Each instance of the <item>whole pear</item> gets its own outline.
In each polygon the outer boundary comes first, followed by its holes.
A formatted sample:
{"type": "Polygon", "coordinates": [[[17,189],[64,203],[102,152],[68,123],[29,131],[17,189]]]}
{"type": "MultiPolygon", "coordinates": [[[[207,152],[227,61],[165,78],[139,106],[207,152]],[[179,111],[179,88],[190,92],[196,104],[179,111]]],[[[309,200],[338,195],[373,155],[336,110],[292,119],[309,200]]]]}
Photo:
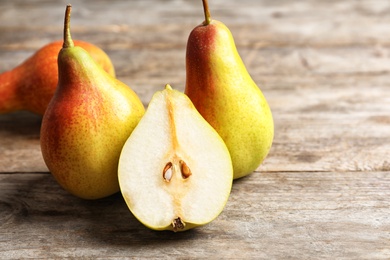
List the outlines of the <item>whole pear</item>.
{"type": "Polygon", "coordinates": [[[274,134],[274,125],[271,110],[263,94],[251,77],[238,53],[231,33],[227,27],[221,22],[211,19],[208,6],[207,0],[203,0],[205,16],[205,21],[191,31],[188,39],[186,57],[186,85],[185,92],[203,117],[215,128],[227,145],[232,159],[235,179],[248,175],[260,165],[267,155],[271,147],[274,134]]]}
{"type": "Polygon", "coordinates": [[[65,18],[64,40],[63,47],[58,55],[58,62],[59,80],[57,89],[43,117],[41,129],[41,148],[44,161],[54,177],[63,188],[76,196],[86,199],[96,199],[108,196],[119,191],[119,186],[117,174],[120,152],[125,142],[143,115],[145,110],[143,105],[137,95],[125,84],[110,75],[97,65],[88,53],[80,47],[74,46],[70,33],[69,23],[71,7],[69,4],[66,9],[65,18]]]}
{"type": "MultiPolygon", "coordinates": [[[[0,114],[3,114],[19,110],[26,110],[41,115],[43,115],[50,101],[54,94],[58,81],[58,73],[57,60],[58,54],[64,41],[54,41],[44,46],[37,51],[30,57],[22,63],[13,69],[0,74],[0,114]]],[[[100,48],[88,42],[75,40],[74,44],[85,49],[102,68],[111,75],[116,76],[113,65],[107,54],[100,48]]]]}

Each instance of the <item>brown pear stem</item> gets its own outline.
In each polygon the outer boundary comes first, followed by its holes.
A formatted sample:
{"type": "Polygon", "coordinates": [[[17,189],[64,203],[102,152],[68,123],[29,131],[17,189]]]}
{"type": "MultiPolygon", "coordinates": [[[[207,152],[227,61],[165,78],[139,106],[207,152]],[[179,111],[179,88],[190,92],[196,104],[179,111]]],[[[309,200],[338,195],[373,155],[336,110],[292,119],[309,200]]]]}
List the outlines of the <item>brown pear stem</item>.
{"type": "Polygon", "coordinates": [[[204,23],[202,24],[206,25],[209,25],[211,21],[211,17],[208,4],[208,0],[202,0],[203,4],[205,19],[204,23]]]}
{"type": "Polygon", "coordinates": [[[63,48],[75,47],[73,41],[71,37],[70,28],[70,24],[71,8],[72,8],[71,4],[68,4],[66,7],[64,22],[64,33],[63,37],[64,39],[63,44],[63,48]]]}

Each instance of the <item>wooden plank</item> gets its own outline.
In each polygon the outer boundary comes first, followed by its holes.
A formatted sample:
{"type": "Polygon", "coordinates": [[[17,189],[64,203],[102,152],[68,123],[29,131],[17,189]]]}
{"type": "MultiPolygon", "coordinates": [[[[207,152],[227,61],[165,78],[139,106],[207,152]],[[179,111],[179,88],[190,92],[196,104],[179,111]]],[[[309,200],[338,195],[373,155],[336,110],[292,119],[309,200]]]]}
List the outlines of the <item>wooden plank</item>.
{"type": "MultiPolygon", "coordinates": [[[[292,45],[324,47],[322,46],[372,46],[384,44],[388,46],[390,42],[390,30],[387,25],[390,21],[390,17],[386,15],[389,5],[387,0],[345,1],[303,1],[297,2],[285,1],[260,1],[252,0],[236,2],[232,1],[215,0],[210,3],[213,17],[226,23],[232,30],[235,36],[243,39],[237,45],[249,45],[261,42],[269,46],[292,45]]],[[[118,2],[114,4],[103,1],[99,4],[79,1],[74,4],[72,20],[72,29],[76,35],[97,43],[101,42],[110,43],[114,46],[124,40],[128,43],[141,42],[144,47],[150,40],[152,44],[159,44],[158,38],[167,39],[175,46],[176,34],[170,32],[184,29],[178,36],[188,35],[190,29],[203,21],[203,14],[200,1],[181,1],[164,4],[157,0],[134,2],[118,2]],[[161,32],[158,35],[149,33],[157,30],[161,32]],[[140,33],[144,33],[144,37],[134,37],[140,33]]],[[[1,2],[0,7],[3,11],[0,15],[1,46],[17,46],[22,49],[31,46],[39,46],[51,39],[61,38],[63,16],[65,5],[54,2],[35,0],[27,3],[25,1],[1,2]]]]}
{"type": "Polygon", "coordinates": [[[229,257],[236,256],[243,259],[256,258],[270,259],[268,258],[319,259],[328,257],[350,259],[384,259],[390,257],[389,243],[390,239],[390,172],[348,172],[342,173],[322,172],[278,173],[255,173],[234,183],[232,194],[224,211],[216,220],[207,225],[188,232],[180,233],[151,231],[140,224],[129,212],[120,194],[96,201],[88,201],[75,198],[61,189],[49,174],[0,174],[0,257],[5,258],[13,258],[32,257],[36,258],[97,257],[104,255],[105,258],[122,256],[146,258],[169,257],[229,257]]]}
{"type": "Polygon", "coordinates": [[[20,171],[31,172],[47,171],[47,168],[43,161],[40,148],[39,135],[41,121],[41,117],[27,112],[18,112],[5,115],[0,115],[0,173],[7,173],[20,171]]]}

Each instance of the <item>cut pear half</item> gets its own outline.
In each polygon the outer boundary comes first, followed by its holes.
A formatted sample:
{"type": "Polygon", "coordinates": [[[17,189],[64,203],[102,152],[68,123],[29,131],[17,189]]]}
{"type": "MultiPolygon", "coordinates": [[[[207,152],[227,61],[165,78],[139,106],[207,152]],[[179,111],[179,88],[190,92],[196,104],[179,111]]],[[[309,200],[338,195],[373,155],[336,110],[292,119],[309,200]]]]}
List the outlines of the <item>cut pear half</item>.
{"type": "Polygon", "coordinates": [[[181,231],[211,222],[221,213],[228,199],[232,187],[233,173],[231,158],[227,148],[221,137],[217,133],[197,111],[188,97],[184,94],[171,88],[168,84],[164,90],[155,93],[145,114],[126,142],[122,150],[119,162],[118,177],[122,194],[130,210],[139,221],[151,229],[181,231]]]}

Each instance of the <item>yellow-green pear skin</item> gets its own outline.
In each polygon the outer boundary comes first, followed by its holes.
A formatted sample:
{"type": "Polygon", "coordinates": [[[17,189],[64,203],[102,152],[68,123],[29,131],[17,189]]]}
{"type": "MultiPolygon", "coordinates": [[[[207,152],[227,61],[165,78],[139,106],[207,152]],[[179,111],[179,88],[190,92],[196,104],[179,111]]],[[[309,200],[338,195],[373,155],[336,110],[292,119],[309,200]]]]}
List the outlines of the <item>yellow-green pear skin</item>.
{"type": "MultiPolygon", "coordinates": [[[[89,54],[80,47],[74,46],[69,34],[64,40],[64,45],[58,56],[59,80],[55,94],[50,102],[42,120],[40,140],[42,154],[47,167],[60,185],[72,194],[83,199],[99,199],[113,194],[119,191],[119,186],[117,174],[120,152],[125,142],[143,115],[145,110],[143,105],[136,93],[123,83],[110,75],[94,62],[89,54]]],[[[68,11],[70,17],[70,6],[68,11]]]]}
{"type": "Polygon", "coordinates": [[[234,40],[230,31],[223,23],[212,19],[208,25],[207,21],[193,29],[189,36],[186,55],[186,86],[185,91],[199,112],[216,130],[225,142],[229,150],[232,159],[235,179],[245,176],[253,172],[262,162],[269,152],[273,141],[274,131],[273,117],[269,106],[261,91],[252,79],[237,51],[234,40]]]}

